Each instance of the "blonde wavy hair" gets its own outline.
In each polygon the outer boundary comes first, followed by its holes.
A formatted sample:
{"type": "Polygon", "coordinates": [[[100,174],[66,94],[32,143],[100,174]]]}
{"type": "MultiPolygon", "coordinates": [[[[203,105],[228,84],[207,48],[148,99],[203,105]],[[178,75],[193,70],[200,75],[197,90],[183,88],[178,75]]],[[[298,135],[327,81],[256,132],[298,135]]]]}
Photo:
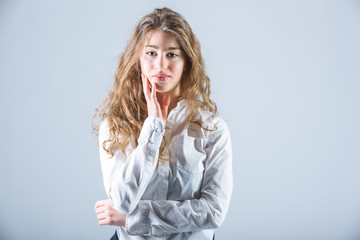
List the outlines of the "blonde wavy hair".
{"type": "MultiPolygon", "coordinates": [[[[143,90],[141,76],[140,55],[144,46],[145,36],[149,31],[157,29],[173,34],[179,42],[183,53],[184,53],[186,70],[183,74],[180,86],[180,99],[185,101],[189,109],[189,113],[187,116],[187,123],[194,123],[206,130],[211,130],[206,127],[198,116],[199,109],[209,112],[215,116],[218,114],[216,105],[210,98],[210,80],[205,71],[204,62],[202,58],[200,44],[188,23],[180,14],[168,8],[156,9],[141,19],[134,30],[128,43],[120,58],[119,64],[116,71],[113,87],[102,103],[96,110],[97,111],[92,120],[92,125],[95,132],[99,134],[99,126],[101,122],[107,119],[110,133],[109,139],[104,142],[102,146],[107,153],[114,157],[114,151],[119,150],[126,151],[130,143],[137,147],[137,141],[144,122],[147,117],[147,106],[143,90]]],[[[162,156],[166,147],[166,141],[163,141],[160,150],[160,156],[162,156]]]]}

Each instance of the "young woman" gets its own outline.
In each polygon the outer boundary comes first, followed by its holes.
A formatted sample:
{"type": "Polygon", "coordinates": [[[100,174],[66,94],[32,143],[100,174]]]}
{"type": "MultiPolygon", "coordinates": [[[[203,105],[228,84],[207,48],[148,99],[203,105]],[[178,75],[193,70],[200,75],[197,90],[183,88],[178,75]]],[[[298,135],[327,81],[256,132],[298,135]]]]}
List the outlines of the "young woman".
{"type": "Polygon", "coordinates": [[[116,72],[114,86],[103,102],[95,116],[100,118],[101,125],[96,129],[99,133],[99,144],[101,164],[105,189],[109,199],[96,202],[95,210],[100,225],[114,225],[118,227],[112,239],[214,239],[214,229],[221,225],[227,212],[232,191],[232,155],[229,131],[226,124],[218,115],[216,105],[210,98],[210,79],[205,73],[199,42],[185,19],[179,14],[167,8],[157,9],[142,18],[136,27],[126,48],[120,58],[120,62],[116,72]]]}

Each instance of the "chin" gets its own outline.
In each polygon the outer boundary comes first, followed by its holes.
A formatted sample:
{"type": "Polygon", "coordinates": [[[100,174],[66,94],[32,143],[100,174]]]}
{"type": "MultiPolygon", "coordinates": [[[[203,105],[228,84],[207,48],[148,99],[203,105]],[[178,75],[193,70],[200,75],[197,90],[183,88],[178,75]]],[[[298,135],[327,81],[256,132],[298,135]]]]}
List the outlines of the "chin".
{"type": "Polygon", "coordinates": [[[159,89],[157,89],[156,92],[161,93],[166,93],[170,91],[159,89]]]}
{"type": "Polygon", "coordinates": [[[164,87],[159,84],[156,84],[156,91],[162,93],[170,91],[168,90],[170,89],[168,89],[164,87]]]}

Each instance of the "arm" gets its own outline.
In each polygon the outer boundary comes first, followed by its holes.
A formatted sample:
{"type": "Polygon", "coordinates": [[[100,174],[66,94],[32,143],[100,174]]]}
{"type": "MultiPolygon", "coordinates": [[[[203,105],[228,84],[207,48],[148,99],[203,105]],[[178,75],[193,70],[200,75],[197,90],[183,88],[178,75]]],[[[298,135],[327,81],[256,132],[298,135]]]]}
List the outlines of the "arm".
{"type": "Polygon", "coordinates": [[[115,209],[122,213],[126,214],[132,212],[135,208],[144,192],[148,183],[151,178],[156,167],[160,146],[164,132],[164,122],[159,118],[150,116],[145,121],[138,140],[138,146],[128,155],[122,151],[116,151],[114,157],[110,157],[103,148],[103,142],[109,138],[109,131],[107,121],[102,122],[100,126],[99,139],[99,146],[101,165],[105,189],[107,194],[115,209]]]}
{"type": "Polygon", "coordinates": [[[151,178],[156,167],[157,161],[159,154],[159,150],[164,133],[164,129],[167,117],[168,109],[170,103],[170,99],[169,95],[165,95],[162,99],[161,104],[157,101],[156,89],[156,85],[151,83],[148,77],[142,74],[143,91],[146,99],[148,112],[148,117],[144,122],[138,141],[138,146],[128,155],[122,151],[117,151],[111,159],[102,146],[104,141],[109,138],[109,130],[106,121],[101,124],[99,136],[101,164],[106,192],[111,202],[113,207],[121,213],[128,214],[134,210],[143,194],[151,178]]]}
{"type": "Polygon", "coordinates": [[[130,235],[147,235],[151,234],[156,235],[163,235],[178,232],[187,232],[217,228],[222,224],[228,209],[232,191],[232,153],[229,133],[225,123],[223,122],[216,133],[210,138],[206,148],[208,158],[207,158],[201,191],[201,197],[198,199],[192,199],[181,201],[157,200],[159,201],[143,200],[139,201],[137,208],[132,213],[127,216],[126,223],[126,229],[130,235]]]}

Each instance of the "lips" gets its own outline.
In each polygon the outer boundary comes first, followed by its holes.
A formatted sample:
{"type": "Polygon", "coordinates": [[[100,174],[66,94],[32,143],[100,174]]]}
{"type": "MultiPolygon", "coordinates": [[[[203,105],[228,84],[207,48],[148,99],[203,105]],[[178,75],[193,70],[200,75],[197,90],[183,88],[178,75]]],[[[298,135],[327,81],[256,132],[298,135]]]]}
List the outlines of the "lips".
{"type": "Polygon", "coordinates": [[[167,80],[170,76],[171,75],[163,74],[156,74],[152,76],[155,80],[159,81],[163,81],[167,80]]]}

